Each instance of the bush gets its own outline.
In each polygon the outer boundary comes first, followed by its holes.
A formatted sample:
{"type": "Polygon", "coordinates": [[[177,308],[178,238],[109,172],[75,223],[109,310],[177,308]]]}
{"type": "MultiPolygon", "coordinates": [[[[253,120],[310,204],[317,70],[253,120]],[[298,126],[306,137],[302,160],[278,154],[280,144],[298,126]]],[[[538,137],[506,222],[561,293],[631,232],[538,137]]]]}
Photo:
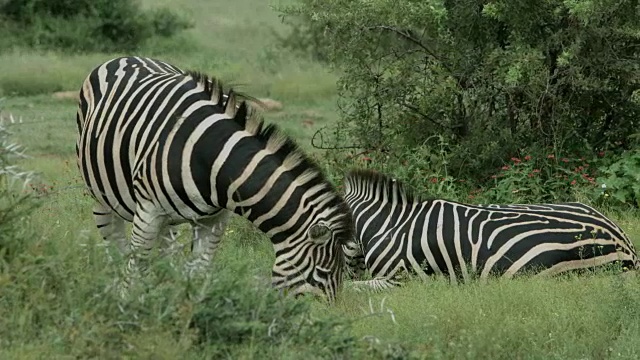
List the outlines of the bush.
{"type": "Polygon", "coordinates": [[[443,137],[448,145],[450,175],[473,182],[479,186],[490,186],[492,173],[511,158],[525,156],[525,149],[545,149],[550,145],[554,154],[595,154],[600,151],[616,148],[630,149],[640,107],[638,92],[640,69],[636,66],[640,29],[635,1],[519,1],[411,1],[399,2],[387,0],[361,1],[333,0],[329,1],[301,0],[297,5],[281,8],[286,20],[297,29],[288,40],[304,42],[312,38],[329,63],[342,71],[339,87],[343,121],[338,126],[345,140],[336,145],[383,150],[389,155],[416,151],[435,134],[443,137]]]}
{"type": "Polygon", "coordinates": [[[33,204],[29,196],[20,192],[21,184],[23,189],[31,178],[32,173],[20,170],[15,164],[16,158],[23,156],[18,145],[10,141],[9,136],[9,132],[0,121],[0,277],[4,269],[26,248],[22,234],[23,230],[23,218],[30,209],[33,204]]]}
{"type": "Polygon", "coordinates": [[[48,49],[66,49],[78,51],[129,51],[134,50],[154,35],[169,37],[191,26],[189,22],[167,9],[161,9],[143,13],[137,1],[121,0],[9,0],[0,5],[0,18],[4,18],[9,24],[3,29],[5,37],[16,37],[26,46],[48,49]]]}
{"type": "MultiPolygon", "coordinates": [[[[348,322],[324,316],[311,316],[309,303],[281,296],[266,284],[260,284],[249,276],[243,275],[253,271],[238,261],[214,267],[214,279],[188,280],[167,261],[153,262],[153,275],[132,290],[131,298],[125,301],[119,299],[113,285],[116,268],[123,264],[105,264],[104,256],[95,244],[82,239],[87,245],[65,254],[49,241],[30,248],[12,270],[11,283],[0,283],[3,295],[0,299],[0,347],[22,347],[26,344],[55,343],[65,354],[80,358],[108,358],[135,357],[152,358],[165,352],[205,354],[207,358],[241,358],[245,357],[282,358],[282,353],[328,358],[345,357],[357,348],[356,340],[351,336],[348,322]],[[145,336],[152,337],[163,339],[157,347],[144,342],[145,336]],[[146,355],[143,347],[151,347],[146,355]]],[[[179,354],[171,354],[170,359],[179,354]]]]}
{"type": "Polygon", "coordinates": [[[602,198],[610,198],[614,204],[627,204],[640,209],[640,150],[637,150],[627,151],[618,158],[618,160],[607,166],[603,166],[601,169],[603,176],[599,179],[602,198]]]}
{"type": "MultiPolygon", "coordinates": [[[[198,330],[198,343],[217,353],[217,357],[228,357],[233,350],[240,345],[250,343],[256,348],[271,349],[281,347],[298,349],[299,354],[307,354],[313,357],[333,358],[346,355],[356,346],[356,339],[349,334],[349,323],[341,319],[334,319],[326,316],[318,317],[311,315],[309,302],[298,301],[281,295],[265,285],[256,285],[233,276],[217,277],[202,299],[198,302],[191,321],[191,327],[198,330]]],[[[262,356],[274,357],[278,354],[269,352],[262,356]]],[[[236,273],[247,273],[246,269],[236,273]]]]}
{"type": "MultiPolygon", "coordinates": [[[[373,151],[353,152],[332,150],[322,157],[327,163],[330,170],[329,175],[337,182],[341,182],[345,172],[352,168],[369,168],[393,176],[411,187],[425,198],[437,198],[470,203],[549,203],[576,200],[594,202],[602,198],[603,194],[598,184],[605,182],[612,183],[609,193],[613,191],[620,180],[606,180],[608,159],[602,151],[597,157],[590,158],[574,154],[564,156],[552,154],[552,149],[523,151],[524,156],[512,158],[498,167],[486,170],[489,174],[486,179],[480,179],[482,184],[452,175],[459,171],[451,166],[453,154],[447,151],[448,145],[442,136],[434,136],[421,146],[402,151],[391,152],[373,151]]],[[[633,192],[633,176],[627,171],[624,192],[633,192]]]]}
{"type": "MultiPolygon", "coordinates": [[[[482,191],[481,198],[485,201],[500,203],[525,203],[544,202],[548,203],[574,200],[576,192],[593,192],[596,186],[595,174],[596,170],[591,161],[583,157],[557,157],[553,154],[539,154],[526,155],[522,158],[513,157],[510,163],[503,165],[491,178],[493,184],[482,191]]],[[[471,199],[478,196],[471,194],[471,199]]]]}

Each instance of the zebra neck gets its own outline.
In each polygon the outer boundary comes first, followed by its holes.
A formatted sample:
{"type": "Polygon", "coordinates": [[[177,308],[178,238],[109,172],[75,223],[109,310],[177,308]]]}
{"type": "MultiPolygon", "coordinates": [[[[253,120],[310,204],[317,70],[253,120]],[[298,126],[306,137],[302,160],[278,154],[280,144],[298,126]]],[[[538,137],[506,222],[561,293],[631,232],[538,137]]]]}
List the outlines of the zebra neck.
{"type": "Polygon", "coordinates": [[[369,201],[352,207],[355,224],[357,237],[366,243],[375,237],[383,235],[391,231],[397,231],[399,226],[403,225],[403,221],[407,218],[407,214],[411,213],[415,205],[402,202],[369,201]]]}
{"type": "Polygon", "coordinates": [[[305,171],[296,173],[289,171],[283,166],[279,166],[271,170],[264,167],[256,168],[251,174],[238,177],[228,188],[226,196],[226,208],[246,218],[271,238],[274,243],[279,243],[293,236],[299,236],[317,216],[321,209],[330,214],[340,198],[319,178],[318,173],[305,171]]]}

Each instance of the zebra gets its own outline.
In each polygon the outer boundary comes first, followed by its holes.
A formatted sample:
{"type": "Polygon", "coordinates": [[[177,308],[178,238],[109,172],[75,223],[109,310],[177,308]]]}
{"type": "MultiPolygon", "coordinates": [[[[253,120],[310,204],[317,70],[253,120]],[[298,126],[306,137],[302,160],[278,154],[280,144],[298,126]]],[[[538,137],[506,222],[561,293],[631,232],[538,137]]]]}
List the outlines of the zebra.
{"type": "Polygon", "coordinates": [[[574,270],[581,270],[618,262],[626,269],[640,269],[640,262],[632,242],[617,225],[593,208],[582,203],[491,205],[472,205],[437,199],[423,199],[400,182],[372,170],[353,170],[346,175],[344,181],[345,192],[344,197],[352,212],[356,237],[343,246],[355,286],[380,290],[400,285],[399,276],[413,273],[424,279],[432,275],[442,275],[449,278],[452,283],[465,282],[475,278],[485,282],[490,275],[507,278],[526,273],[536,276],[560,274],[574,270]],[[372,280],[360,280],[366,268],[370,271],[372,280]]]}
{"type": "Polygon", "coordinates": [[[84,182],[95,202],[93,212],[99,232],[106,242],[116,244],[119,250],[128,260],[119,287],[121,296],[126,297],[134,279],[147,273],[149,256],[160,236],[171,239],[169,227],[184,223],[190,224],[193,236],[190,257],[185,270],[190,274],[201,274],[213,258],[231,213],[236,213],[247,219],[271,239],[276,254],[272,274],[272,287],[296,296],[311,293],[333,301],[342,282],[344,255],[341,245],[352,236],[352,222],[348,206],[314,161],[275,125],[266,125],[255,109],[234,90],[223,91],[221,80],[195,71],[184,71],[173,65],[156,59],[131,56],[112,59],[96,67],[83,81],[77,113],[78,136],[76,146],[77,162],[84,182]],[[124,221],[132,223],[131,239],[127,240],[124,221]]]}

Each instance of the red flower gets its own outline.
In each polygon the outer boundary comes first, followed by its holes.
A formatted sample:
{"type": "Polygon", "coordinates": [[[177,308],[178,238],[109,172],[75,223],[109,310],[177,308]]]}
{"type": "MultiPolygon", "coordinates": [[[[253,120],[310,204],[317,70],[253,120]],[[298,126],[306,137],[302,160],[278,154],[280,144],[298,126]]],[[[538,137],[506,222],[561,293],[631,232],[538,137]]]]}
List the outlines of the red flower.
{"type": "Polygon", "coordinates": [[[513,163],[517,163],[516,164],[521,162],[521,161],[520,159],[516,157],[512,157],[511,160],[515,162],[513,163]]]}
{"type": "Polygon", "coordinates": [[[571,181],[571,185],[575,185],[576,184],[576,180],[575,179],[571,181]]]}
{"type": "Polygon", "coordinates": [[[500,169],[504,170],[508,170],[511,168],[507,165],[504,166],[500,169]]]}
{"type": "Polygon", "coordinates": [[[539,169],[533,169],[533,173],[539,173],[542,171],[539,169]]]}
{"type": "Polygon", "coordinates": [[[528,177],[533,177],[536,175],[534,173],[530,173],[529,172],[528,177]]]}
{"type": "Polygon", "coordinates": [[[433,179],[432,177],[430,181],[433,183],[437,183],[438,181],[438,180],[435,176],[433,179]]]}
{"type": "Polygon", "coordinates": [[[565,163],[568,163],[569,161],[570,160],[566,158],[562,158],[561,161],[565,163]]]}
{"type": "Polygon", "coordinates": [[[548,157],[546,158],[550,159],[554,159],[556,157],[552,154],[550,154],[546,156],[548,157]]]}
{"type": "Polygon", "coordinates": [[[526,155],[524,158],[525,161],[527,161],[531,160],[532,157],[530,155],[526,155]]]}
{"type": "Polygon", "coordinates": [[[365,161],[369,161],[373,160],[369,157],[365,156],[361,158],[363,159],[361,160],[365,161]]]}

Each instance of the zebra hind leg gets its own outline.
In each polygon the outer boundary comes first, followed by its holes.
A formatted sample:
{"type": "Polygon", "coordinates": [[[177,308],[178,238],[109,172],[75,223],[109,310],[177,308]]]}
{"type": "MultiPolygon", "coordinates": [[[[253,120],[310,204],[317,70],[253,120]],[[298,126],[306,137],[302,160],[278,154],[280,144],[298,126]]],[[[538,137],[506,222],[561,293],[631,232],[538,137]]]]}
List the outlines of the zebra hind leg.
{"type": "Polygon", "coordinates": [[[155,214],[146,212],[139,206],[134,217],[132,235],[130,243],[131,251],[125,271],[124,278],[119,290],[121,297],[126,298],[128,295],[128,290],[137,278],[144,276],[148,273],[148,264],[151,253],[154,246],[161,233],[166,227],[165,223],[166,219],[162,216],[155,214]]]}
{"type": "Polygon", "coordinates": [[[185,269],[188,276],[192,276],[198,273],[202,273],[212,261],[218,246],[226,228],[230,214],[231,213],[223,209],[212,217],[192,222],[192,229],[193,233],[191,258],[187,263],[185,269]]]}
{"type": "Polygon", "coordinates": [[[121,256],[125,256],[128,254],[129,250],[125,228],[125,221],[114,213],[115,212],[110,208],[99,203],[96,203],[93,208],[93,213],[96,225],[101,236],[107,246],[106,251],[109,261],[114,261],[109,248],[113,244],[115,244],[121,256]]]}

